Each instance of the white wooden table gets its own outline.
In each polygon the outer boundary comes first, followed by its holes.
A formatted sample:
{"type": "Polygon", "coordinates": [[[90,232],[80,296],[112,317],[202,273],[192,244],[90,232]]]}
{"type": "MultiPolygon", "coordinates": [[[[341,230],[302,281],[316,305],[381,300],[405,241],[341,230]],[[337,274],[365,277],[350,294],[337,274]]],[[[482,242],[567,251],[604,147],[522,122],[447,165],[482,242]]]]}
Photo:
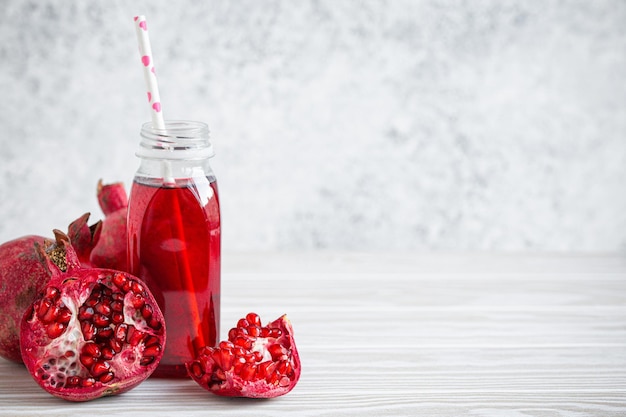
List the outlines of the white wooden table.
{"type": "Polygon", "coordinates": [[[591,255],[387,254],[273,254],[226,254],[223,266],[222,337],[241,315],[256,310],[266,321],[286,312],[291,318],[303,365],[301,381],[289,395],[271,400],[227,399],[213,396],[188,380],[150,379],[126,394],[85,403],[69,403],[50,396],[38,387],[23,368],[0,359],[0,416],[155,416],[168,415],[203,416],[493,416],[626,416],[626,255],[591,255]]]}

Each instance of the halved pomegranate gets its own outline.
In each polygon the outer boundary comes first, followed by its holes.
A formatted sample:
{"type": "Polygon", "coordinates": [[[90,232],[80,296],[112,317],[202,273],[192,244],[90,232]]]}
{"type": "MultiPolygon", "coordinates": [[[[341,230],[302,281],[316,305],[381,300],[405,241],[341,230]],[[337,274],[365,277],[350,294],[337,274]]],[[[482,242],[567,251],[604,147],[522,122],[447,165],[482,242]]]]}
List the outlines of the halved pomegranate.
{"type": "Polygon", "coordinates": [[[81,267],[75,252],[66,235],[55,229],[56,243],[48,242],[45,249],[40,247],[40,251],[51,273],[51,279],[23,316],[20,329],[20,342],[23,361],[36,382],[44,389],[53,395],[72,401],[85,401],[103,396],[119,394],[132,388],[148,377],[156,368],[163,353],[166,338],[164,318],[155,300],[145,285],[137,278],[123,272],[106,269],[81,267]]]}
{"type": "Polygon", "coordinates": [[[188,373],[200,386],[217,395],[236,397],[269,398],[286,394],[293,389],[300,377],[301,365],[293,336],[292,325],[285,315],[262,327],[260,317],[254,313],[250,313],[238,321],[237,326],[229,331],[228,340],[220,342],[218,347],[205,347],[194,361],[187,364],[188,373]]]}

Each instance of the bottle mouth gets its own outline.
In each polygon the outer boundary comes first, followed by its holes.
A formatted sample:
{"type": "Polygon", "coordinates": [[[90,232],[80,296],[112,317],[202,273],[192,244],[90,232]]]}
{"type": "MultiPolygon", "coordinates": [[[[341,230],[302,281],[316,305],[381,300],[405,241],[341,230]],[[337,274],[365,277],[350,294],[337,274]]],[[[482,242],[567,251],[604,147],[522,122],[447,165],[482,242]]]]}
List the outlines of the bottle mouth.
{"type": "Polygon", "coordinates": [[[161,129],[153,127],[151,122],[147,122],[142,125],[140,136],[142,137],[136,156],[149,159],[206,159],[214,156],[213,148],[209,140],[209,130],[208,125],[202,122],[181,120],[169,120],[165,122],[165,128],[161,129]]]}

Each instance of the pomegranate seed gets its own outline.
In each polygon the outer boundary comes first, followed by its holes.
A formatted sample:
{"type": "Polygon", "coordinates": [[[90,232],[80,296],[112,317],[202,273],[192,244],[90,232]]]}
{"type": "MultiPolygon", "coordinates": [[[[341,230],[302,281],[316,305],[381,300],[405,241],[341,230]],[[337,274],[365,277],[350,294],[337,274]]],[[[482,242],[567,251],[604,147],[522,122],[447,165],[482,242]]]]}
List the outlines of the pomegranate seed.
{"type": "Polygon", "coordinates": [[[281,357],[284,355],[284,351],[282,346],[278,344],[273,344],[275,345],[270,345],[268,348],[268,352],[269,352],[273,360],[276,361],[283,358],[281,357]]]}
{"type": "Polygon", "coordinates": [[[156,356],[161,350],[161,346],[159,345],[152,345],[154,346],[149,346],[145,348],[143,353],[145,357],[146,356],[156,356]]]}
{"type": "Polygon", "coordinates": [[[58,317],[61,310],[61,308],[60,307],[56,305],[52,305],[46,312],[43,317],[41,317],[42,322],[46,323],[50,323],[57,320],[58,317]]]}
{"type": "Polygon", "coordinates": [[[253,325],[261,327],[261,321],[259,316],[255,313],[249,313],[246,315],[246,319],[250,325],[253,325]]]}
{"type": "Polygon", "coordinates": [[[276,338],[278,338],[282,336],[282,332],[280,329],[276,328],[272,328],[270,331],[270,333],[269,337],[276,338]]]}
{"type": "Polygon", "coordinates": [[[126,285],[128,280],[125,275],[121,274],[115,274],[112,279],[113,282],[118,288],[123,289],[125,285],[126,285]]]}
{"type": "Polygon", "coordinates": [[[84,387],[90,387],[94,385],[96,381],[95,380],[94,378],[88,377],[90,378],[86,378],[81,381],[81,386],[84,387]]]}
{"type": "Polygon", "coordinates": [[[80,385],[81,379],[80,377],[76,376],[69,376],[66,381],[66,386],[69,387],[76,387],[80,385]]]}
{"type": "Polygon", "coordinates": [[[116,341],[117,340],[123,342],[125,341],[128,333],[128,325],[124,323],[121,323],[115,330],[114,336],[116,341]]]}
{"type": "Polygon", "coordinates": [[[111,319],[112,323],[116,324],[120,324],[124,322],[124,316],[122,313],[118,312],[114,312],[111,317],[111,319]]]}
{"type": "Polygon", "coordinates": [[[64,324],[68,324],[71,319],[72,315],[71,311],[66,307],[63,307],[60,311],[57,320],[62,323],[64,324]]]}
{"type": "Polygon", "coordinates": [[[247,328],[248,334],[252,337],[257,337],[259,336],[261,331],[260,327],[259,327],[255,325],[252,325],[247,328]]]}
{"type": "Polygon", "coordinates": [[[98,378],[98,380],[102,383],[107,383],[114,379],[114,375],[113,372],[108,372],[98,378]]]}
{"type": "Polygon", "coordinates": [[[247,363],[248,364],[244,364],[240,372],[239,373],[240,377],[245,381],[249,381],[253,379],[254,378],[256,374],[256,370],[257,370],[255,365],[247,363]]]}
{"type": "Polygon", "coordinates": [[[46,332],[49,338],[53,339],[57,338],[63,334],[66,328],[66,324],[62,323],[52,323],[46,328],[46,332]]]}
{"type": "MultiPolygon", "coordinates": [[[[111,302],[111,309],[116,312],[122,312],[123,310],[124,304],[122,300],[115,300],[111,302]]],[[[121,293],[115,293],[114,296],[117,294],[120,294],[121,296],[121,293]]]]}
{"type": "Polygon", "coordinates": [[[151,306],[149,305],[144,305],[141,310],[142,317],[145,319],[147,319],[151,318],[153,314],[153,310],[151,306]]]}
{"type": "Polygon", "coordinates": [[[49,299],[53,301],[56,301],[60,296],[60,291],[58,288],[50,286],[46,288],[44,295],[44,297],[49,299]]]}
{"type": "Polygon", "coordinates": [[[141,309],[145,304],[145,300],[142,294],[138,293],[133,293],[131,297],[130,298],[130,302],[136,310],[137,309],[141,309]]]}
{"type": "Polygon", "coordinates": [[[134,293],[139,294],[144,292],[145,291],[144,287],[140,283],[136,281],[132,281],[131,288],[134,293]]]}
{"type": "Polygon", "coordinates": [[[270,329],[266,327],[262,327],[261,330],[260,337],[265,338],[269,336],[270,334],[270,329]]]}
{"type": "Polygon", "coordinates": [[[196,378],[200,378],[204,375],[203,369],[199,362],[197,361],[193,361],[189,367],[189,372],[196,378]]]}
{"type": "Polygon", "coordinates": [[[95,377],[97,378],[103,375],[108,372],[109,372],[110,368],[110,364],[108,362],[104,361],[96,361],[91,368],[91,374],[95,377]]]}
{"type": "Polygon", "coordinates": [[[290,379],[287,377],[285,376],[280,379],[279,384],[282,387],[286,387],[290,385],[290,379]]]}
{"type": "Polygon", "coordinates": [[[113,339],[111,339],[110,342],[110,347],[114,353],[118,353],[122,351],[123,345],[123,343],[117,340],[113,339]]]}
{"type": "Polygon", "coordinates": [[[272,375],[274,372],[276,368],[276,364],[274,362],[270,361],[266,361],[259,364],[257,373],[260,378],[265,378],[272,375]]]}
{"type": "Polygon", "coordinates": [[[105,327],[109,325],[111,321],[111,318],[107,316],[100,313],[96,313],[93,318],[93,322],[95,326],[100,327],[105,327]]]}
{"type": "Polygon", "coordinates": [[[93,307],[85,306],[87,305],[82,305],[79,309],[78,316],[79,320],[89,320],[93,317],[94,313],[94,311],[93,307]]]}
{"type": "Polygon", "coordinates": [[[96,358],[100,357],[101,353],[101,351],[97,344],[92,342],[90,342],[83,345],[81,352],[84,355],[88,355],[92,357],[96,358]]]}
{"type": "Polygon", "coordinates": [[[238,320],[237,325],[238,328],[246,328],[251,324],[244,318],[242,318],[238,320]]]}
{"type": "Polygon", "coordinates": [[[146,347],[151,346],[159,345],[159,338],[153,335],[147,335],[144,340],[144,344],[146,347]]]}
{"type": "Polygon", "coordinates": [[[105,347],[107,346],[101,348],[102,352],[101,357],[102,358],[105,360],[112,360],[115,355],[114,350],[109,347],[105,347]]]}
{"type": "Polygon", "coordinates": [[[99,329],[98,328],[98,333],[95,338],[101,341],[105,341],[109,339],[113,336],[113,329],[109,327],[103,327],[99,329]]]}
{"type": "Polygon", "coordinates": [[[82,364],[87,368],[89,368],[94,364],[96,360],[93,356],[86,354],[81,354],[79,359],[81,363],[82,364]]]}
{"type": "Polygon", "coordinates": [[[127,337],[127,342],[133,347],[138,345],[143,339],[145,337],[145,333],[141,331],[134,328],[134,326],[129,327],[129,333],[127,337]],[[130,330],[134,330],[131,332],[130,330]]]}
{"type": "Polygon", "coordinates": [[[112,312],[112,309],[108,300],[104,300],[100,302],[94,307],[94,310],[102,315],[107,316],[112,312]]]}
{"type": "Polygon", "coordinates": [[[93,340],[95,337],[96,333],[96,329],[92,322],[85,321],[81,323],[81,329],[83,336],[84,340],[93,340]]]}
{"type": "Polygon", "coordinates": [[[153,363],[155,359],[153,356],[143,356],[140,361],[140,365],[145,366],[147,366],[153,363]]]}
{"type": "Polygon", "coordinates": [[[36,311],[37,317],[41,320],[47,314],[48,310],[52,307],[53,303],[50,299],[43,299],[39,304],[37,307],[37,313],[36,311]]]}

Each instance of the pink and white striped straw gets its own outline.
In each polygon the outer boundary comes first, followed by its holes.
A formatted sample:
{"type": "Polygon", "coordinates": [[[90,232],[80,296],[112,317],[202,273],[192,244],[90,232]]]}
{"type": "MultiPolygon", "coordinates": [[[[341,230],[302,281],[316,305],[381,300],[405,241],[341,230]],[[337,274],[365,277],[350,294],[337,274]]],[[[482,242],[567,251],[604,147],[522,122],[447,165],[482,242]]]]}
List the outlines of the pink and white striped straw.
{"type": "Polygon", "coordinates": [[[147,93],[153,127],[159,129],[165,129],[164,118],[162,112],[158,84],[156,76],[153,57],[148,32],[146,20],[145,16],[141,15],[134,17],[135,26],[138,42],[140,56],[144,71],[144,76],[147,89],[147,93]]]}

